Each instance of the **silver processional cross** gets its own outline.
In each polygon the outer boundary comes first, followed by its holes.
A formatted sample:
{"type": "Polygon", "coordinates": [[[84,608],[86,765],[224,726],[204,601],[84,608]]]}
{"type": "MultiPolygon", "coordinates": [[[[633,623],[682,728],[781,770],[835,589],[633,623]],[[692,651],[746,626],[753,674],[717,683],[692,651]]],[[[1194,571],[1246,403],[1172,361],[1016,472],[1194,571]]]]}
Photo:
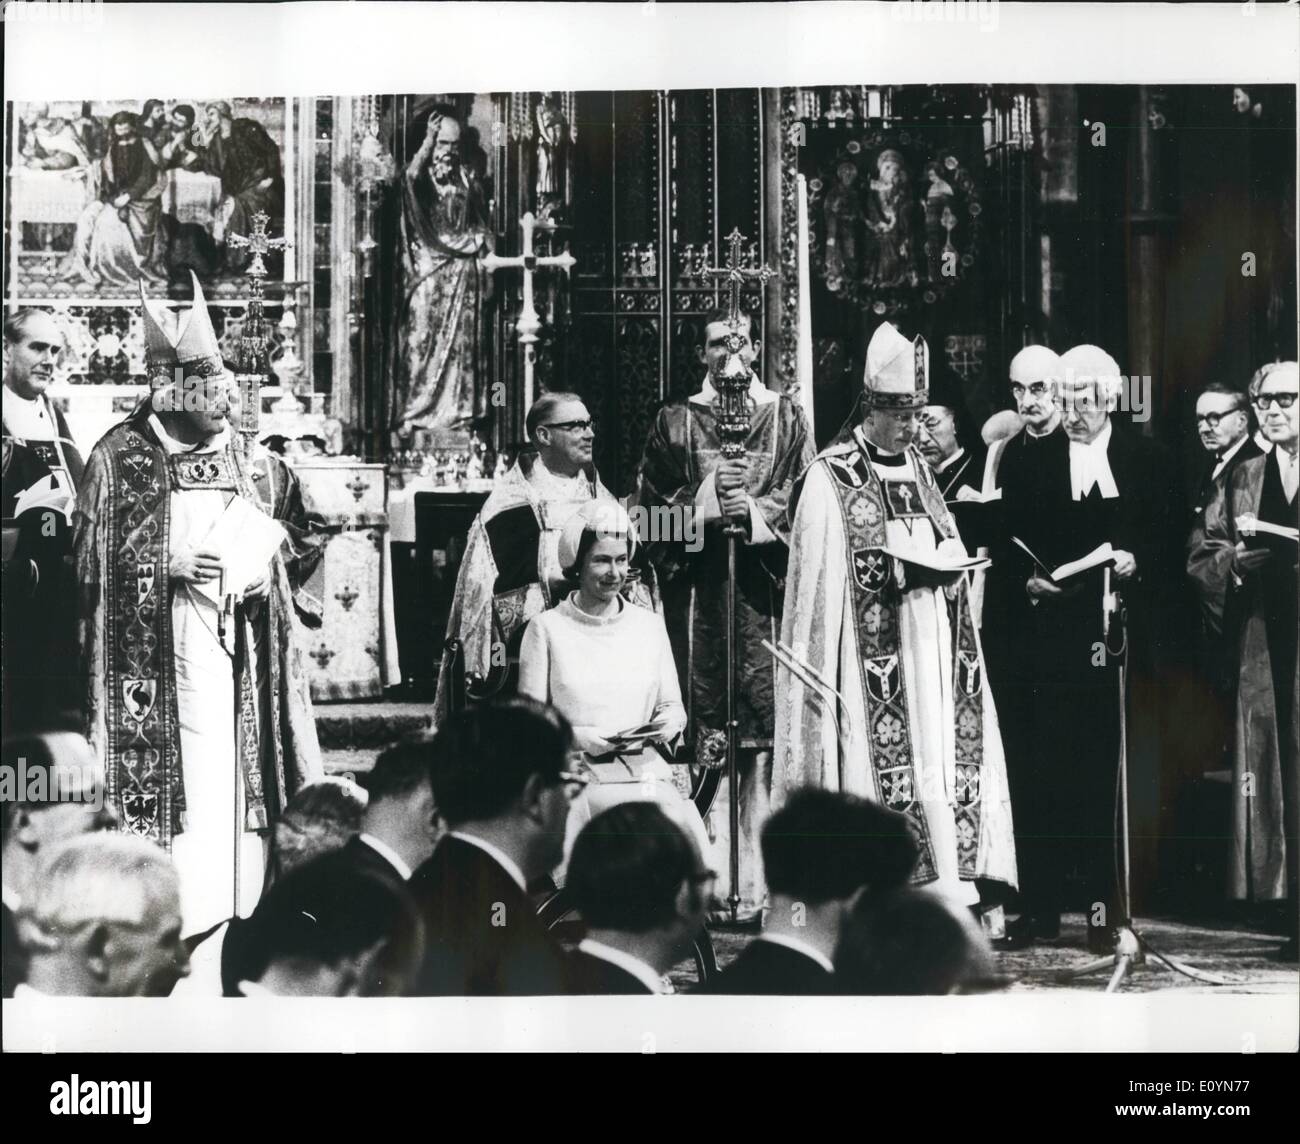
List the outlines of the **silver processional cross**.
{"type": "Polygon", "coordinates": [[[533,273],[544,267],[558,267],[567,273],[577,262],[567,249],[560,255],[539,256],[534,253],[534,231],[550,232],[556,228],[554,221],[538,219],[529,211],[520,218],[522,237],[522,250],[519,256],[503,257],[490,252],[483,259],[483,264],[490,271],[519,268],[523,270],[523,289],[521,310],[516,325],[518,340],[524,351],[524,412],[531,407],[534,397],[534,374],[538,336],[542,326],[540,316],[535,307],[533,273]]]}
{"type": "Polygon", "coordinates": [[[241,417],[239,434],[246,456],[251,456],[252,445],[259,431],[261,404],[260,386],[264,376],[269,372],[268,341],[265,331],[263,309],[263,285],[268,272],[263,257],[272,251],[282,251],[292,245],[285,237],[270,237],[266,232],[270,219],[268,213],[259,210],[251,216],[251,233],[246,236],[235,233],[227,233],[226,246],[239,250],[245,249],[253,253],[247,272],[249,291],[248,305],[240,336],[240,373],[237,379],[240,391],[241,417]]]}

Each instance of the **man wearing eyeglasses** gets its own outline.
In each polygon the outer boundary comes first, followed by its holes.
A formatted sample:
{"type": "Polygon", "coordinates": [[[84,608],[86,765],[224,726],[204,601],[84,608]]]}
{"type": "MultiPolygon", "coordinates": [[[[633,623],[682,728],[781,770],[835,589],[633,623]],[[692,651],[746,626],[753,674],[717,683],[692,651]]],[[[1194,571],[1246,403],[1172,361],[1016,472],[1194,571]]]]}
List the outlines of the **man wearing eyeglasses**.
{"type": "Polygon", "coordinates": [[[1200,523],[1204,509],[1211,498],[1215,483],[1239,463],[1263,452],[1251,437],[1251,413],[1247,396],[1221,383],[1213,383],[1205,388],[1197,398],[1195,414],[1197,435],[1208,457],[1200,472],[1200,479],[1193,495],[1192,526],[1200,523]]]}
{"type": "Polygon", "coordinates": [[[1201,525],[1193,534],[1187,568],[1198,587],[1207,624],[1223,637],[1236,670],[1231,897],[1253,901],[1285,902],[1286,939],[1279,956],[1290,963],[1297,959],[1297,865],[1300,860],[1297,795],[1297,528],[1298,442],[1300,371],[1294,361],[1276,365],[1264,375],[1253,403],[1262,432],[1274,446],[1271,453],[1242,461],[1215,489],[1201,525]]]}
{"type": "Polygon", "coordinates": [[[424,919],[426,950],[415,993],[430,996],[519,996],[565,992],[568,967],[563,951],[540,922],[527,890],[560,865],[570,803],[580,795],[587,781],[569,765],[575,753],[570,725],[555,709],[531,699],[517,697],[454,713],[437,731],[430,746],[430,777],[434,801],[447,831],[407,883],[424,919]]]}
{"type": "MultiPolygon", "coordinates": [[[[535,400],[524,425],[536,452],[524,452],[493,489],[469,532],[446,628],[449,637],[459,639],[463,649],[465,675],[484,682],[485,690],[495,694],[512,692],[514,670],[524,628],[533,617],[560,602],[571,589],[560,566],[558,551],[560,532],[572,515],[593,499],[616,501],[597,475],[593,462],[594,424],[585,403],[574,393],[550,392],[535,400]]],[[[435,723],[445,718],[451,699],[450,654],[443,652],[435,702],[435,723]]],[[[634,578],[629,590],[640,603],[650,604],[647,589],[634,578]]]]}

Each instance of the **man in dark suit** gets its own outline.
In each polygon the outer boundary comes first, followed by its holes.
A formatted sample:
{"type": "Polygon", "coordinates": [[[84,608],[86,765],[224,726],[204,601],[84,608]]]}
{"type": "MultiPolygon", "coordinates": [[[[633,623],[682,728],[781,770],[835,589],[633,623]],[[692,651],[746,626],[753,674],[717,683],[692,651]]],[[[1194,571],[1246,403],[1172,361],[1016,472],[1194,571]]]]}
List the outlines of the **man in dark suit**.
{"type": "Polygon", "coordinates": [[[1212,498],[1216,481],[1224,480],[1236,465],[1249,458],[1262,455],[1263,451],[1253,438],[1251,414],[1247,395],[1219,382],[1207,386],[1198,396],[1195,409],[1197,433],[1205,453],[1202,464],[1198,465],[1192,496],[1192,528],[1201,524],[1205,507],[1212,498]]]}
{"type": "Polygon", "coordinates": [[[398,743],[379,754],[372,770],[359,781],[369,796],[363,815],[360,832],[343,847],[343,852],[353,864],[390,879],[396,878],[404,887],[414,873],[432,854],[438,835],[438,813],[433,796],[430,775],[433,742],[425,735],[398,743]]]}
{"type": "Polygon", "coordinates": [[[702,988],[703,993],[739,995],[815,995],[835,992],[832,961],[843,920],[860,897],[904,886],[913,871],[919,850],[907,818],[897,812],[848,794],[806,787],[793,793],[783,808],[770,817],[762,832],[762,854],[771,904],[763,933],[745,948],[735,962],[702,988]]]}
{"type": "Polygon", "coordinates": [[[565,955],[543,927],[525,888],[560,865],[569,801],[580,792],[583,780],[565,769],[573,746],[569,724],[553,708],[521,697],[456,712],[444,722],[432,739],[430,765],[433,796],[448,832],[439,840],[431,857],[416,871],[409,884],[426,923],[426,954],[415,992],[424,995],[517,996],[565,992],[565,955]]]}
{"type": "MultiPolygon", "coordinates": [[[[407,884],[414,870],[430,857],[437,835],[437,817],[429,775],[431,744],[425,736],[401,742],[383,751],[362,781],[369,797],[361,817],[360,830],[339,848],[306,863],[329,857],[329,866],[341,879],[357,876],[384,887],[387,896],[398,900],[389,910],[396,930],[410,931],[406,915],[417,911],[407,884]]],[[[220,956],[223,995],[238,996],[240,984],[250,978],[249,962],[256,942],[251,919],[234,919],[222,941],[220,956]]],[[[400,969],[409,958],[398,946],[404,941],[409,945],[410,937],[394,931],[391,937],[396,948],[374,965],[373,980],[360,986],[369,995],[394,995],[410,987],[409,975],[400,969]]]]}
{"type": "Polygon", "coordinates": [[[405,996],[422,961],[422,918],[401,881],[334,851],[294,869],[267,892],[240,932],[239,980],[233,996],[405,996]]]}
{"type": "Polygon", "coordinates": [[[998,578],[989,580],[984,627],[997,651],[990,661],[1003,727],[1016,828],[1022,915],[1008,930],[1008,946],[1058,940],[1067,873],[1073,859],[1083,877],[1088,905],[1089,945],[1098,952],[1108,949],[1117,921],[1113,864],[1115,787],[1119,745],[1118,670],[1124,653],[1132,676],[1149,671],[1161,586],[1176,583],[1175,534],[1181,515],[1172,466],[1154,441],[1111,425],[1125,381],[1112,357],[1086,344],[1063,354],[1054,388],[1061,421],[1045,433],[1027,433],[1007,443],[997,473],[1002,491],[1001,534],[993,549],[998,578]],[[1103,617],[1104,572],[1100,566],[1057,584],[1048,572],[1089,554],[1105,542],[1111,544],[1111,588],[1121,595],[1128,620],[1125,633],[1113,622],[1108,638],[1103,617]]]}
{"type": "Polygon", "coordinates": [[[652,802],[629,802],[612,807],[591,820],[575,841],[567,872],[566,888],[588,929],[571,960],[570,990],[578,994],[647,994],[668,992],[662,977],[685,955],[703,926],[715,872],[704,868],[693,841],[652,802]]]}

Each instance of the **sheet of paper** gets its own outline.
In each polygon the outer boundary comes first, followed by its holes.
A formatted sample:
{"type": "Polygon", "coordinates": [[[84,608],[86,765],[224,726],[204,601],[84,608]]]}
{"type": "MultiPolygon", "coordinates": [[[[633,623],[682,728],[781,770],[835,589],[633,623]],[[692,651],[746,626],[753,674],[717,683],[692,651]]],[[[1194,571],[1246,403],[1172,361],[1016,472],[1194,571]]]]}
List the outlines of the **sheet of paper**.
{"type": "Polygon", "coordinates": [[[1257,533],[1266,533],[1295,541],[1300,542],[1300,529],[1261,520],[1251,514],[1242,514],[1236,518],[1236,526],[1241,533],[1248,536],[1257,533]]]}
{"type": "Polygon", "coordinates": [[[1091,569],[1105,565],[1113,561],[1114,557],[1114,551],[1108,542],[1101,545],[1085,556],[1062,565],[1051,573],[1052,581],[1059,582],[1091,569]]]}
{"type": "Polygon", "coordinates": [[[882,551],[895,558],[922,567],[941,572],[954,573],[961,573],[980,570],[991,566],[991,561],[986,557],[975,556],[949,557],[936,552],[930,553],[902,552],[886,547],[882,551]]]}
{"type": "Polygon", "coordinates": [[[249,586],[266,573],[271,560],[285,540],[285,532],[281,524],[240,496],[234,496],[199,546],[217,552],[223,566],[223,574],[218,580],[192,586],[220,606],[224,595],[241,595],[249,586]]]}
{"type": "Polygon", "coordinates": [[[46,475],[18,495],[13,515],[15,520],[29,510],[46,508],[66,513],[72,499],[70,491],[65,487],[52,475],[46,475]]]}
{"type": "Polygon", "coordinates": [[[1000,501],[1002,497],[1002,491],[1000,487],[986,494],[964,484],[956,493],[955,501],[959,503],[974,503],[985,504],[1000,501]]]}

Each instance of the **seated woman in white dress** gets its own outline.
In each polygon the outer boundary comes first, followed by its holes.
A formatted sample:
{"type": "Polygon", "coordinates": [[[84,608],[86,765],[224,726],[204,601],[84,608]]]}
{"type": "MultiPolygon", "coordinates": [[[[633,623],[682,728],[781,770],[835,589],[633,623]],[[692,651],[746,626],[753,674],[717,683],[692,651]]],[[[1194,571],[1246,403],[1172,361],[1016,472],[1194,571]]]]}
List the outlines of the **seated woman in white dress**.
{"type": "Polygon", "coordinates": [[[519,692],[555,706],[572,723],[576,744],[584,753],[590,785],[572,805],[566,830],[565,861],[577,834],[592,817],[616,803],[640,800],[654,801],[695,838],[706,863],[711,859],[708,835],[696,806],[677,787],[667,759],[680,743],[687,720],[667,632],[660,614],[626,602],[621,596],[636,536],[621,506],[594,501],[566,523],[559,542],[560,565],[576,588],[556,607],[534,618],[525,630],[520,653],[519,692]]]}

